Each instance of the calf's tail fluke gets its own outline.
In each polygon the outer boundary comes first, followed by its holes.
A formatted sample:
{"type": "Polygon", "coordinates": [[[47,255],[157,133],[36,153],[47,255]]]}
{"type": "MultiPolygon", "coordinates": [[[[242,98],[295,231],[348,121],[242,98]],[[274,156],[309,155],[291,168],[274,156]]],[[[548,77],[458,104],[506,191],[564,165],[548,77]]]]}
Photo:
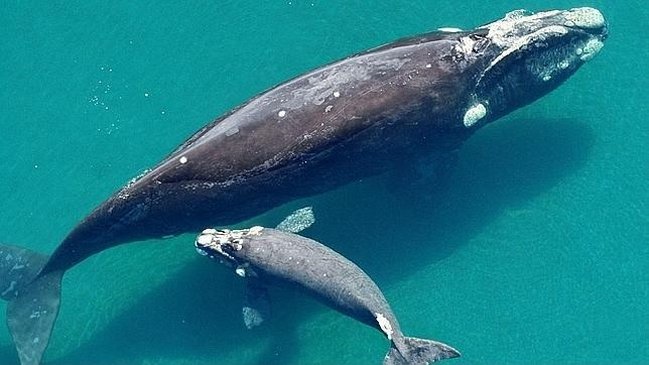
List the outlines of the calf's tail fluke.
{"type": "Polygon", "coordinates": [[[19,356],[21,365],[38,365],[49,342],[50,335],[59,310],[61,282],[63,271],[55,271],[40,275],[41,270],[47,261],[48,256],[27,249],[6,245],[0,245],[0,297],[8,301],[7,310],[7,323],[19,356]]]}
{"type": "Polygon", "coordinates": [[[386,356],[383,363],[385,365],[426,365],[440,360],[453,358],[461,356],[459,352],[453,348],[445,344],[435,341],[410,337],[403,337],[403,343],[398,350],[393,341],[390,350],[386,356]]]}

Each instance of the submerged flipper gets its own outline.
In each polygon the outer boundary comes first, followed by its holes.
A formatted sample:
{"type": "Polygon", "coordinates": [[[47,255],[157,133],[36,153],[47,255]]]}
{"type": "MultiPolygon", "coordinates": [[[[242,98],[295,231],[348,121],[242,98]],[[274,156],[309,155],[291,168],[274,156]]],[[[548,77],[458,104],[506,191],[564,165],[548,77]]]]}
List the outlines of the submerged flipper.
{"type": "Polygon", "coordinates": [[[1,297],[9,302],[7,308],[7,323],[13,338],[22,365],[35,365],[39,364],[49,341],[54,322],[58,314],[60,299],[60,289],[63,272],[51,272],[41,276],[37,275],[49,257],[26,249],[13,246],[0,245],[0,279],[1,297]]]}
{"type": "Polygon", "coordinates": [[[244,305],[242,309],[243,318],[245,326],[249,329],[251,329],[260,325],[267,319],[270,317],[270,300],[267,288],[257,281],[257,279],[251,278],[246,280],[244,305]]]}
{"type": "Polygon", "coordinates": [[[311,205],[303,208],[296,210],[288,216],[281,222],[276,226],[276,229],[287,232],[296,233],[300,232],[309,227],[315,222],[315,217],[311,205]]]}
{"type": "Polygon", "coordinates": [[[404,337],[402,342],[401,349],[398,349],[393,342],[389,351],[384,360],[383,365],[423,365],[435,362],[440,360],[453,358],[461,356],[459,352],[453,348],[445,344],[435,341],[410,337],[404,337]]]}

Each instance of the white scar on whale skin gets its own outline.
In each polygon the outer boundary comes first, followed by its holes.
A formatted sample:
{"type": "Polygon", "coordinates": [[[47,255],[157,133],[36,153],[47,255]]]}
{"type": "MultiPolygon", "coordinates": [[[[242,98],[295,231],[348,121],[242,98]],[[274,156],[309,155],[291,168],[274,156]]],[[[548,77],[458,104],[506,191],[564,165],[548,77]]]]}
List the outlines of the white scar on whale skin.
{"type": "Polygon", "coordinates": [[[386,335],[388,339],[388,340],[392,340],[392,335],[394,332],[391,324],[389,321],[383,314],[379,313],[375,313],[376,318],[379,325],[381,329],[386,335]]]}
{"type": "Polygon", "coordinates": [[[240,266],[236,268],[235,271],[236,274],[241,277],[246,277],[246,271],[244,266],[240,266]]]}
{"type": "Polygon", "coordinates": [[[0,296],[4,296],[13,291],[14,291],[15,288],[17,283],[15,282],[17,281],[11,281],[11,282],[8,288],[1,293],[0,292],[0,296]]]}
{"type": "Polygon", "coordinates": [[[455,27],[440,27],[442,28],[438,28],[438,31],[446,33],[454,33],[463,32],[463,30],[459,28],[455,27]]]}
{"type": "Polygon", "coordinates": [[[473,106],[467,110],[465,114],[463,119],[463,123],[466,127],[470,127],[476,123],[486,115],[487,111],[486,107],[481,103],[477,103],[479,104],[473,106]]]}

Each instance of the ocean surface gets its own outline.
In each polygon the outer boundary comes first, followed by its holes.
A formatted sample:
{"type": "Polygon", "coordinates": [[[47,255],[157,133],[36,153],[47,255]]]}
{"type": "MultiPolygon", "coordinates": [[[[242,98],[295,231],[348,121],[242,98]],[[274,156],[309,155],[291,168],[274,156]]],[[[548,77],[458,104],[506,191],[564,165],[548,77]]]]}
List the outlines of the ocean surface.
{"type": "MultiPolygon", "coordinates": [[[[449,187],[442,192],[429,185],[398,189],[389,175],[364,180],[325,194],[296,201],[239,225],[274,225],[296,208],[313,205],[317,222],[304,234],[326,243],[360,265],[381,286],[407,335],[437,339],[457,347],[464,356],[447,364],[649,364],[649,86],[648,7],[641,1],[345,1],[226,1],[150,2],[85,0],[81,1],[5,1],[0,16],[0,241],[49,253],[89,211],[134,176],[154,164],[204,124],[261,91],[308,70],[391,40],[447,26],[470,28],[502,17],[506,12],[519,8],[534,10],[588,6],[599,7],[610,23],[610,37],[601,53],[552,94],[480,130],[463,147],[449,187]]],[[[380,364],[389,346],[382,334],[295,292],[272,289],[274,316],[264,327],[248,332],[240,320],[243,283],[225,268],[194,253],[192,233],[169,240],[123,245],[100,253],[70,270],[64,278],[61,310],[43,363],[51,365],[112,364],[380,364]]],[[[19,364],[7,329],[0,325],[0,364],[19,364]]],[[[0,321],[4,323],[6,303],[1,302],[0,321]]]]}

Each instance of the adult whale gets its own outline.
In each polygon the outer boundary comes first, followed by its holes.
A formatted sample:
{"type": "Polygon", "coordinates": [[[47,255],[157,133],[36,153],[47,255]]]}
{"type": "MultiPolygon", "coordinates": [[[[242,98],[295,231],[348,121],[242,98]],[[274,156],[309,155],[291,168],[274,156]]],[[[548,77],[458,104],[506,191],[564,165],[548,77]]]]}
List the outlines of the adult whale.
{"type": "Polygon", "coordinates": [[[291,80],[261,94],[201,129],[150,171],[123,188],[99,206],[74,228],[50,257],[13,246],[0,246],[0,296],[8,301],[7,321],[22,364],[38,364],[46,347],[59,306],[61,277],[65,271],[95,253],[123,243],[201,230],[205,226],[230,224],[255,215],[290,200],[323,192],[364,177],[378,174],[417,156],[454,150],[479,127],[540,97],[557,87],[600,50],[607,35],[607,25],[601,13],[591,7],[533,13],[518,11],[507,14],[503,19],[466,31],[448,29],[397,41],[328,65],[291,80]]]}

